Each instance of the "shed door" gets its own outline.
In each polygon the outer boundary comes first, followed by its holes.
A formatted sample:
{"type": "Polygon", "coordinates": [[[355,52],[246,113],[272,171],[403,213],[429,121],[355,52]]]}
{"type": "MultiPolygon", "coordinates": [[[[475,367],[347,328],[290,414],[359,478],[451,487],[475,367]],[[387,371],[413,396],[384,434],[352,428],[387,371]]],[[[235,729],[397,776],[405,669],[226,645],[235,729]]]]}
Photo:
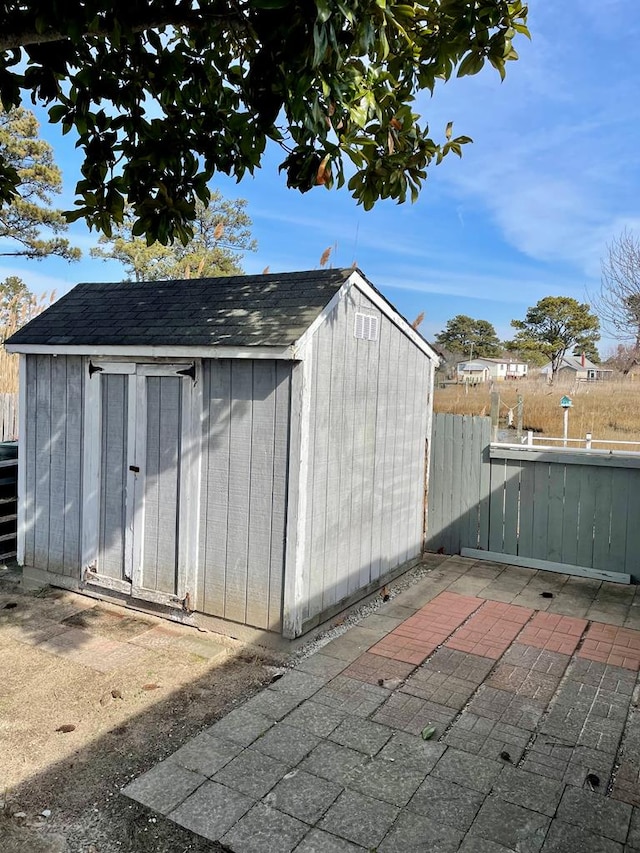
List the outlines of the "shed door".
{"type": "Polygon", "coordinates": [[[100,436],[98,448],[97,543],[95,558],[85,575],[86,582],[117,589],[136,597],[174,606],[187,606],[192,584],[188,570],[193,564],[189,557],[190,525],[195,514],[193,502],[194,488],[191,423],[192,390],[195,378],[194,363],[144,364],[98,362],[90,366],[94,372],[90,381],[99,383],[98,399],[100,436]]]}

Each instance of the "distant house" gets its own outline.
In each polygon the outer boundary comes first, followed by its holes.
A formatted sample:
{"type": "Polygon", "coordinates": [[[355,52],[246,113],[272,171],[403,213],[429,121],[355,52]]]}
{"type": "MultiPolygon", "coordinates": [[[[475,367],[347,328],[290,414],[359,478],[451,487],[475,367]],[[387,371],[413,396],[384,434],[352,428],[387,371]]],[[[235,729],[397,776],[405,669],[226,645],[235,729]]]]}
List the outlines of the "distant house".
{"type": "MultiPolygon", "coordinates": [[[[557,372],[557,379],[564,381],[599,381],[611,379],[614,373],[614,370],[595,364],[583,354],[579,356],[566,355],[562,360],[559,368],[557,372]]],[[[544,366],[540,370],[541,375],[551,378],[551,361],[544,366]]]]}
{"type": "Polygon", "coordinates": [[[509,357],[502,358],[478,358],[468,361],[458,362],[457,367],[457,377],[459,382],[484,382],[492,380],[496,381],[515,380],[524,378],[528,371],[528,364],[509,357]]]}

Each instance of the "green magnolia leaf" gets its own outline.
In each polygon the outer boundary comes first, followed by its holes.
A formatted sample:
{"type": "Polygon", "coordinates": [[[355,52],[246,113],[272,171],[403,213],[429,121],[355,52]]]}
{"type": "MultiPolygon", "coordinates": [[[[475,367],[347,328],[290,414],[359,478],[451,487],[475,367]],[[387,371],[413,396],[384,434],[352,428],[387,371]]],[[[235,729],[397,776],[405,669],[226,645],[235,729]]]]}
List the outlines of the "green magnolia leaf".
{"type": "MultiPolygon", "coordinates": [[[[101,230],[123,215],[120,203],[104,186],[116,177],[122,181],[116,189],[129,205],[139,235],[171,245],[188,237],[195,214],[194,198],[206,198],[206,187],[219,172],[239,180],[262,165],[268,141],[281,146],[288,185],[304,193],[317,185],[344,184],[345,161],[357,172],[347,181],[355,200],[369,210],[379,199],[416,200],[430,167],[451,153],[460,156],[463,137],[434,140],[413,107],[421,92],[455,76],[477,74],[487,63],[503,77],[508,63],[518,57],[512,41],[527,35],[527,6],[519,0],[443,0],[422,4],[384,0],[249,0],[244,4],[212,4],[186,0],[178,4],[129,4],[108,2],[39,4],[7,0],[0,42],[0,100],[7,109],[27,97],[49,109],[48,121],[61,124],[63,133],[74,134],[85,188],[77,191],[73,217],[84,216],[89,227],[101,230]],[[318,177],[318,163],[330,152],[331,168],[318,177]]],[[[0,145],[0,203],[4,206],[17,196],[21,179],[10,169],[0,145]]]]}
{"type": "Polygon", "coordinates": [[[436,726],[432,725],[428,725],[422,730],[421,735],[422,739],[426,741],[427,740],[431,739],[436,732],[436,726]]]}

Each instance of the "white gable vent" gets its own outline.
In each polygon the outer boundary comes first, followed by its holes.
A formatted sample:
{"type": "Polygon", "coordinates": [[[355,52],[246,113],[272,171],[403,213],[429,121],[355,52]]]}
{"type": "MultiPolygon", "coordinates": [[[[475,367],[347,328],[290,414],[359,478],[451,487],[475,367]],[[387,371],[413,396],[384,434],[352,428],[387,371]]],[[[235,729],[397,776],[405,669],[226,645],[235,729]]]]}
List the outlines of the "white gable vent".
{"type": "Polygon", "coordinates": [[[354,338],[372,341],[377,341],[378,335],[379,320],[377,316],[360,313],[356,313],[355,316],[354,338]]]}

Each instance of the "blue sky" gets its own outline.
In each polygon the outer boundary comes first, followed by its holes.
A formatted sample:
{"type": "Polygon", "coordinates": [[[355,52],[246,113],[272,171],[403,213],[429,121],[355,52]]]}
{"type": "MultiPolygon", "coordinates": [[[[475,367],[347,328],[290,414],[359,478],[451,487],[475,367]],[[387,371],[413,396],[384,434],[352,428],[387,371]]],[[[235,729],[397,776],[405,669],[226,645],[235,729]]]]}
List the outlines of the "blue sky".
{"type": "MultiPolygon", "coordinates": [[[[475,77],[451,81],[418,101],[417,110],[429,123],[435,138],[442,138],[447,121],[454,120],[454,133],[472,136],[474,143],[465,147],[462,161],[453,156],[431,171],[417,204],[380,203],[370,213],[357,206],[346,189],[328,192],[321,188],[303,195],[288,189],[277,172],[278,152],[272,152],[259,172],[239,184],[222,178],[214,185],[229,197],[246,197],[259,251],[244,258],[246,273],[317,268],[323,249],[333,245],[332,265],[349,267],[354,261],[410,321],[424,311],[423,333],[430,339],[458,312],[491,321],[502,338],[511,336],[510,319],[523,317],[527,307],[547,295],[568,295],[584,301],[599,284],[600,262],[608,242],[626,226],[640,234],[640,97],[640,54],[637,49],[640,26],[636,0],[581,0],[576,5],[552,0],[532,0],[529,22],[533,41],[520,38],[516,44],[521,60],[510,64],[504,84],[490,67],[475,77]]],[[[78,281],[122,280],[121,266],[89,258],[89,249],[98,239],[81,224],[74,224],[70,237],[85,251],[83,260],[71,266],[55,258],[33,263],[0,258],[0,278],[20,274],[35,292],[55,290],[60,295],[78,281]]],[[[42,122],[42,134],[53,146],[66,183],[60,206],[72,206],[72,193],[79,173],[73,140],[42,122]]],[[[604,340],[600,351],[605,354],[611,342],[604,340]]]]}

